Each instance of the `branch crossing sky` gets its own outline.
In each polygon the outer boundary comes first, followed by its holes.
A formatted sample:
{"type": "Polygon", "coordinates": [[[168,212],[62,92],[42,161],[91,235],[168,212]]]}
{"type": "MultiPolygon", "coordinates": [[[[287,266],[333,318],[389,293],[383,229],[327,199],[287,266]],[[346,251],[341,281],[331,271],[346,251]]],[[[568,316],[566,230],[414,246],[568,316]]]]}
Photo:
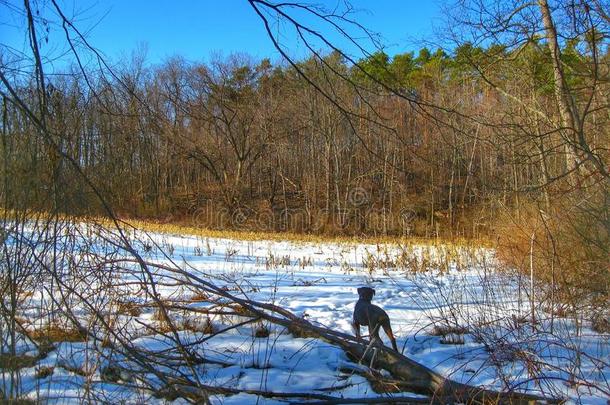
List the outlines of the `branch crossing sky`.
{"type": "MultiPolygon", "coordinates": [[[[234,53],[246,53],[257,59],[266,58],[277,61],[280,57],[267,35],[260,19],[246,0],[179,0],[171,1],[149,0],[58,0],[66,15],[74,20],[77,27],[86,34],[87,40],[111,60],[115,61],[128,56],[138,48],[146,48],[146,60],[150,63],[159,63],[170,57],[178,55],[190,60],[206,60],[213,54],[228,55],[234,53]]],[[[433,28],[442,26],[440,6],[437,2],[425,0],[352,0],[354,12],[350,17],[371,31],[379,34],[386,51],[390,55],[418,49],[423,45],[418,40],[432,38],[433,28]]],[[[28,45],[23,18],[15,10],[22,8],[21,0],[0,1],[0,41],[18,51],[27,49],[28,45]]],[[[291,56],[302,57],[307,54],[307,50],[294,34],[270,21],[280,35],[280,40],[291,51],[291,56]]],[[[64,34],[59,26],[50,26],[48,42],[40,42],[43,49],[63,40],[64,34]]],[[[43,18],[51,8],[50,1],[30,0],[43,18]]],[[[316,3],[331,9],[342,2],[322,0],[316,3]]],[[[338,42],[357,58],[363,56],[349,50],[349,44],[338,42]]],[[[61,54],[62,50],[58,48],[54,54],[61,54]]]]}

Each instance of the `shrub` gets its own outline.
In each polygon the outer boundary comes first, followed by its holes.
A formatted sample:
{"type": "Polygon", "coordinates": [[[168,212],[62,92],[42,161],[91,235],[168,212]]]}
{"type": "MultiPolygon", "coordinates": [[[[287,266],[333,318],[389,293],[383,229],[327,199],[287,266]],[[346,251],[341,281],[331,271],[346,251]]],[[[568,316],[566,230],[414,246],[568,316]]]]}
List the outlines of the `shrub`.
{"type": "Polygon", "coordinates": [[[522,208],[519,213],[505,216],[498,230],[498,242],[497,251],[499,259],[510,267],[529,275],[532,264],[535,279],[542,282],[543,291],[539,295],[545,299],[569,304],[573,309],[604,308],[610,298],[610,207],[600,195],[592,194],[588,199],[568,197],[554,202],[552,207],[543,211],[533,204],[526,208],[522,208]]]}

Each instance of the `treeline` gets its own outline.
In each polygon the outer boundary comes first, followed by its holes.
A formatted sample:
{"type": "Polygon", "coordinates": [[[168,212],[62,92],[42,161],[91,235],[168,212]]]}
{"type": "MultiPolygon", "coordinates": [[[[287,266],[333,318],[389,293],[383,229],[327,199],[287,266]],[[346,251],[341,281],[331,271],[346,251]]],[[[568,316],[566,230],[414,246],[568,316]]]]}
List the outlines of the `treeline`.
{"type": "MultiPolygon", "coordinates": [[[[553,70],[546,48],[534,42],[512,54],[497,46],[486,49],[463,44],[453,55],[427,49],[389,57],[381,51],[353,66],[337,54],[302,61],[296,66],[274,65],[267,60],[255,61],[243,54],[202,63],[173,58],[157,66],[147,66],[142,55],[136,53],[110,75],[73,69],[48,78],[43,100],[56,146],[43,142],[22,109],[3,101],[3,150],[6,205],[26,203],[37,208],[83,214],[104,214],[101,203],[75,167],[74,162],[117,212],[123,216],[192,221],[199,226],[351,234],[485,236],[493,231],[500,208],[515,207],[523,197],[549,202],[553,179],[563,176],[570,163],[565,139],[545,118],[559,115],[554,101],[553,70]],[[477,71],[483,67],[510,95],[489,85],[477,71]],[[308,80],[326,91],[322,94],[308,80]],[[527,100],[530,107],[514,100],[527,100]]],[[[608,142],[608,114],[594,98],[588,125],[597,151],[608,142]]],[[[576,42],[564,50],[565,61],[572,69],[571,80],[577,83],[588,66],[576,42]]],[[[19,87],[25,100],[39,96],[28,82],[19,87]]],[[[603,58],[607,69],[608,52],[603,58]]]]}
{"type": "MultiPolygon", "coordinates": [[[[454,42],[451,53],[426,49],[390,57],[381,51],[357,61],[327,41],[329,53],[318,54],[310,42],[311,57],[301,61],[287,59],[279,64],[238,55],[193,63],[177,57],[151,67],[140,52],[111,66],[84,42],[72,41],[81,34],[67,29],[69,53],[75,64],[66,70],[50,69],[34,37],[48,39],[47,20],[28,19],[29,51],[21,55],[5,45],[0,56],[0,94],[2,98],[0,191],[5,214],[25,211],[124,216],[182,222],[201,227],[357,235],[401,235],[435,237],[485,237],[494,242],[499,259],[549,287],[529,292],[533,302],[570,302],[573,313],[592,304],[607,309],[610,286],[610,50],[610,18],[602,1],[515,3],[461,0],[446,28],[448,40],[454,42]]],[[[312,12],[312,16],[344,35],[335,21],[354,26],[354,22],[341,15],[312,12]]],[[[304,9],[292,3],[268,3],[269,10],[304,9]]],[[[297,31],[303,27],[285,19],[297,31]]]]}

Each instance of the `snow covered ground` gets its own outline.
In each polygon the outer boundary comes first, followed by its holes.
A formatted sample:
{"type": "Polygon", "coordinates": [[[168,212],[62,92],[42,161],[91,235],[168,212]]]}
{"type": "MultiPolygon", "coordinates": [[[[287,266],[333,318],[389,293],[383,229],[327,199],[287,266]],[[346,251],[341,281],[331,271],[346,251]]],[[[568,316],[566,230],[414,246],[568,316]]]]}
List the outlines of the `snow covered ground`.
{"type": "MultiPolygon", "coordinates": [[[[144,260],[178,268],[198,275],[240,297],[276,304],[316,324],[352,335],[350,324],[358,286],[371,286],[377,291],[373,302],[387,310],[400,350],[408,357],[456,381],[498,389],[510,389],[568,398],[572,402],[606,404],[610,390],[610,357],[609,336],[594,333],[587,324],[575,325],[574,321],[545,313],[543,303],[536,303],[537,324],[526,323],[531,309],[526,283],[519,288],[518,278],[497,271],[491,249],[448,246],[405,246],[232,240],[134,232],[129,235],[144,260]]],[[[81,292],[80,299],[94,302],[95,308],[106,310],[113,300],[123,303],[121,314],[111,319],[121,336],[59,343],[45,356],[27,339],[20,340],[19,351],[36,357],[36,365],[18,369],[18,380],[10,380],[15,371],[3,370],[2,390],[6,393],[17,386],[21,395],[57,403],[91,401],[162,402],[172,397],[156,398],[141,388],[140,377],[155,382],[155,369],[179,371],[184,377],[201,384],[246,391],[237,395],[214,395],[213,402],[229,404],[260,403],[287,403],[289,399],[270,399],[255,395],[256,391],[315,394],[347,398],[415,394],[382,392],[366,378],[367,366],[353,363],[341,349],[315,338],[296,338],[282,328],[262,321],[248,322],[247,316],[227,315],[223,301],[197,295],[197,291],[158,269],[151,274],[124,272],[112,263],[130,255],[118,248],[113,255],[106,255],[95,272],[109,272],[108,285],[119,280],[123,291],[119,296],[102,293],[99,279],[92,276],[75,277],[75,270],[97,262],[84,252],[71,259],[73,273],[66,286],[81,292]],[[134,347],[161,355],[178,353],[176,341],[209,360],[203,364],[177,364],[170,356],[147,369],[131,361],[108,340],[115,343],[123,336],[134,347]],[[141,287],[151,279],[157,280],[156,292],[168,306],[167,315],[178,328],[177,336],[164,330],[165,316],[141,287]]],[[[22,316],[27,329],[34,331],[49,321],[39,314],[52,303],[46,297],[50,292],[41,285],[28,299],[27,309],[22,316]]],[[[78,298],[73,298],[73,317],[87,320],[94,308],[85,308],[78,298]]],[[[112,243],[98,241],[87,247],[89,251],[104,252],[112,243]]],[[[93,328],[102,321],[88,321],[93,328]]]]}

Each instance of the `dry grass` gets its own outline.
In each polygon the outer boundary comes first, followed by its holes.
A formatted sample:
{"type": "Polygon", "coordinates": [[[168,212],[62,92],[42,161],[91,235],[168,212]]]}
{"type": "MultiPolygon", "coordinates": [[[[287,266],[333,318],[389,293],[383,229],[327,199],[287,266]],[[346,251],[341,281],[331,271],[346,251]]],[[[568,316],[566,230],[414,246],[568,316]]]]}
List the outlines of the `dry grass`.
{"type": "Polygon", "coordinates": [[[209,317],[207,317],[202,320],[201,319],[185,318],[181,321],[179,325],[181,329],[204,334],[215,334],[215,329],[209,317]]]}
{"type": "Polygon", "coordinates": [[[35,378],[39,379],[43,379],[53,375],[54,371],[54,368],[49,366],[43,366],[45,367],[41,367],[36,370],[35,378]]]}
{"type": "Polygon", "coordinates": [[[24,398],[17,398],[13,399],[4,399],[0,400],[0,404],[5,405],[34,405],[38,404],[38,402],[32,399],[24,398]]]}
{"type": "Polygon", "coordinates": [[[610,317],[606,316],[602,314],[598,314],[593,317],[591,322],[591,326],[592,330],[598,333],[603,334],[610,334],[610,317]]]}
{"type": "Polygon", "coordinates": [[[213,334],[215,329],[209,317],[192,316],[187,312],[189,311],[183,312],[170,311],[169,303],[160,303],[164,306],[163,309],[159,307],[153,312],[151,319],[156,322],[156,328],[158,332],[165,333],[176,331],[188,331],[206,334],[213,334]]]}
{"type": "Polygon", "coordinates": [[[266,338],[270,336],[270,332],[269,328],[265,325],[261,323],[255,329],[253,333],[254,337],[259,338],[266,338]]]}
{"type": "Polygon", "coordinates": [[[191,302],[205,302],[210,301],[210,298],[206,293],[202,292],[196,292],[188,297],[187,300],[191,302]]]}
{"type": "Polygon", "coordinates": [[[131,316],[136,317],[140,316],[142,314],[142,310],[136,302],[132,301],[119,301],[117,304],[117,313],[121,315],[127,315],[131,316]]]}
{"type": "Polygon", "coordinates": [[[468,329],[463,326],[441,325],[435,325],[430,332],[430,335],[435,336],[439,336],[444,337],[450,335],[461,335],[469,333],[468,329]]]}
{"type": "Polygon", "coordinates": [[[0,353],[0,369],[11,371],[15,371],[24,368],[28,368],[34,366],[38,360],[36,357],[23,354],[19,355],[13,355],[6,353],[0,353]]]}
{"type": "Polygon", "coordinates": [[[94,371],[85,369],[84,366],[79,367],[79,366],[71,363],[67,361],[59,361],[58,363],[58,367],[60,367],[66,370],[67,371],[79,376],[83,377],[87,377],[92,375],[94,371]]]}
{"type": "Polygon", "coordinates": [[[155,310],[152,315],[151,319],[156,322],[156,325],[160,332],[164,333],[172,330],[172,326],[174,322],[169,313],[169,308],[166,307],[167,303],[161,302],[159,306],[155,310]]]}
{"type": "MultiPolygon", "coordinates": [[[[224,230],[196,227],[181,221],[175,222],[168,222],[127,218],[120,218],[118,222],[127,228],[131,227],[140,230],[149,232],[195,236],[206,238],[233,239],[248,241],[286,241],[308,243],[370,244],[408,245],[455,246],[467,246],[490,247],[494,244],[490,239],[484,238],[473,239],[460,237],[450,238],[436,238],[389,236],[369,236],[363,235],[349,236],[287,232],[234,230],[224,230]]],[[[110,218],[90,216],[69,216],[63,215],[62,218],[80,222],[89,222],[111,227],[115,225],[110,218]]],[[[47,214],[34,211],[32,215],[43,216],[47,214]]],[[[0,213],[8,211],[0,208],[0,213]]],[[[12,215],[9,211],[7,215],[12,215]]]]}
{"type": "Polygon", "coordinates": [[[555,304],[566,304],[571,307],[573,312],[584,310],[587,306],[601,308],[606,307],[610,294],[610,277],[608,251],[610,236],[603,224],[591,213],[576,211],[569,206],[559,206],[542,214],[533,207],[528,211],[524,208],[519,216],[508,213],[499,227],[497,252],[498,258],[510,268],[529,275],[532,270],[536,280],[540,282],[538,286],[545,289],[539,293],[546,301],[555,304]]]}
{"type": "Polygon", "coordinates": [[[42,328],[36,329],[29,333],[30,338],[36,341],[46,343],[44,344],[63,342],[83,342],[88,340],[88,336],[86,331],[68,327],[64,327],[57,324],[50,324],[42,328]]]}
{"type": "Polygon", "coordinates": [[[286,232],[252,231],[230,230],[220,230],[204,228],[198,228],[178,223],[164,223],[160,222],[125,219],[126,223],[139,229],[152,232],[197,236],[210,238],[231,239],[253,241],[287,241],[309,243],[323,243],[366,244],[437,245],[476,246],[491,246],[490,240],[485,239],[472,240],[463,238],[446,239],[434,238],[383,236],[343,236],[286,232]]]}

